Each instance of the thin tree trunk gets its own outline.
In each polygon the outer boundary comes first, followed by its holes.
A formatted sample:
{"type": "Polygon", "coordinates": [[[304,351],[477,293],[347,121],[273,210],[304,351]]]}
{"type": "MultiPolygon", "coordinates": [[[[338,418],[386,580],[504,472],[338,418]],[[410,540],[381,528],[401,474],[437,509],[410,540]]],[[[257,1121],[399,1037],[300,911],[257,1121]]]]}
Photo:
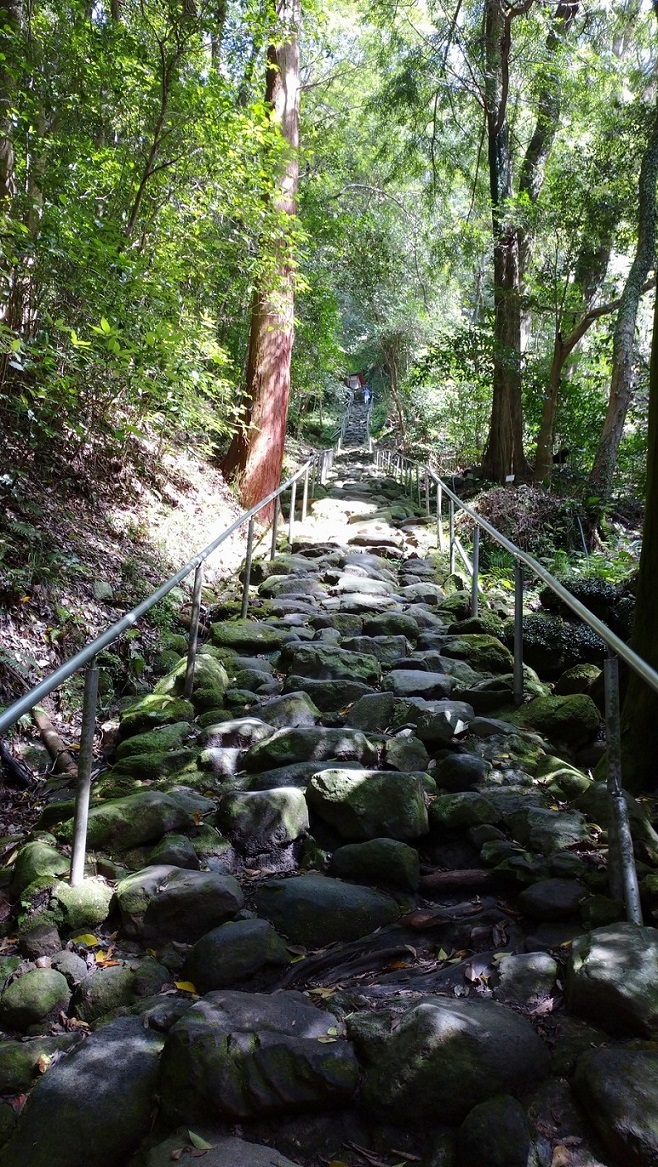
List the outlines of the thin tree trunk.
{"type": "Polygon", "coordinates": [[[512,13],[504,13],[499,0],[487,0],[485,20],[485,91],[494,260],[494,309],[493,400],[488,438],[483,460],[485,474],[500,482],[513,475],[522,480],[530,478],[530,468],[524,456],[520,356],[521,327],[519,233],[515,225],[509,222],[509,201],[513,196],[512,166],[507,109],[512,13]]]}
{"type": "Polygon", "coordinates": [[[613,357],[610,394],[606,414],[593,465],[588,479],[587,494],[598,499],[592,517],[593,523],[597,521],[610,494],[617,453],[634,387],[635,332],[638,309],[648,271],[655,265],[656,229],[656,185],[658,178],[658,112],[657,108],[650,138],[642,162],[639,181],[638,238],[636,253],[621,296],[613,340],[613,357]]]}
{"type": "MultiPolygon", "coordinates": [[[[245,397],[248,404],[243,428],[236,433],[222,466],[224,473],[239,475],[242,503],[249,508],[279,485],[283,459],[290,389],[290,370],[294,333],[294,270],[291,260],[289,239],[284,236],[276,243],[275,276],[265,278],[255,292],[253,300],[245,397]]],[[[284,30],[282,41],[269,47],[265,98],[288,145],[287,159],[279,180],[274,208],[290,217],[295,216],[298,175],[300,74],[299,31],[301,15],[300,0],[281,0],[277,15],[284,30]]]]}

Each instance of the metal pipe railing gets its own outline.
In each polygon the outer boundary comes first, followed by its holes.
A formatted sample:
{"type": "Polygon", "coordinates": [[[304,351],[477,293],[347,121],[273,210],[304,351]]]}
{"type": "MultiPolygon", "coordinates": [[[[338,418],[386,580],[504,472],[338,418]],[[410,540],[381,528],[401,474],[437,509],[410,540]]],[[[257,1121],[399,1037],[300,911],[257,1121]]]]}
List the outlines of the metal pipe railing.
{"type": "Polygon", "coordinates": [[[270,503],[274,503],[272,523],[271,558],[276,555],[278,523],[281,511],[280,498],[287,489],[291,490],[288,541],[292,542],[298,481],[303,478],[304,488],[302,515],[306,518],[309,490],[309,474],[313,471],[312,498],[314,493],[318,465],[320,469],[320,479],[323,483],[333,462],[333,449],[317,452],[293,475],[248,511],[242,514],[186,564],[147,598],[23,696],[0,713],[0,735],[80,669],[86,669],[74,824],[71,875],[71,883],[74,887],[84,879],[84,872],[98,689],[97,655],[122,636],[194,571],[195,575],[186,667],[183,693],[189,699],[193,690],[198,639],[204,569],[205,561],[247,521],[248,533],[241,613],[244,618],[247,614],[254,539],[255,517],[270,503]]]}
{"type": "Polygon", "coordinates": [[[437,547],[445,550],[442,512],[444,495],[448,496],[448,544],[450,572],[454,572],[455,552],[459,552],[472,576],[472,612],[476,614],[479,583],[479,539],[482,531],[512,555],[515,565],[514,602],[514,662],[513,687],[515,703],[523,702],[524,685],[523,662],[523,607],[524,567],[548,586],[577,617],[595,632],[607,647],[608,655],[604,669],[608,763],[609,825],[609,876],[612,893],[623,898],[629,922],[643,923],[626,799],[621,780],[620,716],[618,660],[622,660],[658,694],[658,673],[614,633],[529,553],[525,552],[464,503],[454,491],[430,469],[401,454],[394,458],[385,450],[378,463],[399,472],[400,485],[413,497],[412,472],[423,470],[436,485],[437,547]],[[469,564],[468,559],[455,533],[455,507],[466,513],[474,525],[473,563],[469,564]]]}

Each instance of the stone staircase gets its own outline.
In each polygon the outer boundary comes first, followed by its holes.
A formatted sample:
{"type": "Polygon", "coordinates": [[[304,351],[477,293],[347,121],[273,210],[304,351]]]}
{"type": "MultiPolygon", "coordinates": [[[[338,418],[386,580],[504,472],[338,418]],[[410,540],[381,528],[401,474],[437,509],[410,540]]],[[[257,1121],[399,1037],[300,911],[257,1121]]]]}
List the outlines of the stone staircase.
{"type": "MultiPolygon", "coordinates": [[[[191,702],[182,697],[184,639],[168,637],[156,688],[123,708],[113,763],[97,780],[89,824],[89,877],[78,890],[66,884],[73,806],[66,789],[44,804],[37,828],[3,871],[15,909],[0,947],[0,1164],[4,1167],[159,1167],[198,1157],[208,1167],[576,1167],[656,1165],[658,1155],[658,935],[656,929],[623,923],[623,907],[608,896],[605,866],[606,791],[582,766],[600,727],[597,707],[580,691],[558,696],[527,668],[528,704],[514,709],[505,594],[487,595],[480,617],[470,617],[468,591],[435,550],[432,526],[396,483],[353,454],[339,459],[291,548],[254,563],[250,615],[240,619],[237,580],[211,609],[191,702]]],[[[648,910],[658,905],[658,839],[641,805],[631,801],[632,820],[648,910]]]]}
{"type": "Polygon", "coordinates": [[[342,445],[344,449],[363,448],[368,446],[369,440],[369,420],[371,404],[365,402],[362,391],[352,392],[347,405],[345,421],[342,438],[342,445]]]}

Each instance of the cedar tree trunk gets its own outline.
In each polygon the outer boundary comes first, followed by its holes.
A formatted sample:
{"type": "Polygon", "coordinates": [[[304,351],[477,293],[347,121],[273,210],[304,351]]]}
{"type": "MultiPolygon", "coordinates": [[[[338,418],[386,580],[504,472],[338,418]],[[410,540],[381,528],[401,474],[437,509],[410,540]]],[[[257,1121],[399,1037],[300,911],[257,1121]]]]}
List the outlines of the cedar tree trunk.
{"type": "MultiPolygon", "coordinates": [[[[246,413],[243,429],[237,431],[221,467],[225,475],[239,476],[241,500],[248,509],[279,485],[283,460],[290,389],[290,370],[294,331],[294,271],[291,262],[289,239],[282,237],[276,247],[275,279],[264,280],[256,290],[253,300],[246,384],[246,413]]],[[[295,216],[298,173],[300,74],[299,40],[300,0],[281,0],[278,12],[284,31],[280,42],[269,47],[265,97],[289,147],[285,167],[279,179],[275,207],[290,217],[295,216]]],[[[263,511],[262,518],[270,517],[263,511]]]]}

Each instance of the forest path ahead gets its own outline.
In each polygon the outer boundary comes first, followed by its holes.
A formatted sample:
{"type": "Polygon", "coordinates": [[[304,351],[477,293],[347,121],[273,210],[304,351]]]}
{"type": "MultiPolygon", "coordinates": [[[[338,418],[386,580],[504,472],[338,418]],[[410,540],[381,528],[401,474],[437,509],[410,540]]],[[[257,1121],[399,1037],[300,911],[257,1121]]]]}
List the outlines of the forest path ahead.
{"type": "MultiPolygon", "coordinates": [[[[162,651],[162,680],[123,710],[114,765],[97,779],[89,826],[89,877],[79,890],[66,885],[73,808],[62,790],[45,808],[37,830],[4,871],[16,915],[0,951],[0,1095],[1,1167],[158,1167],[193,1156],[211,1167],[391,1167],[401,1163],[433,1167],[592,1167],[598,1164],[655,1165],[658,1155],[658,1043],[658,935],[654,929],[622,923],[622,907],[606,894],[603,788],[575,764],[599,731],[599,711],[581,692],[559,697],[527,669],[528,705],[514,709],[505,596],[485,596],[480,617],[469,617],[469,592],[435,551],[432,524],[368,458],[356,452],[338,460],[290,549],[254,563],[249,616],[241,620],[238,581],[210,610],[191,703],[182,698],[184,641],[162,651]]],[[[658,854],[658,838],[635,802],[633,827],[650,889],[658,854]]]]}

